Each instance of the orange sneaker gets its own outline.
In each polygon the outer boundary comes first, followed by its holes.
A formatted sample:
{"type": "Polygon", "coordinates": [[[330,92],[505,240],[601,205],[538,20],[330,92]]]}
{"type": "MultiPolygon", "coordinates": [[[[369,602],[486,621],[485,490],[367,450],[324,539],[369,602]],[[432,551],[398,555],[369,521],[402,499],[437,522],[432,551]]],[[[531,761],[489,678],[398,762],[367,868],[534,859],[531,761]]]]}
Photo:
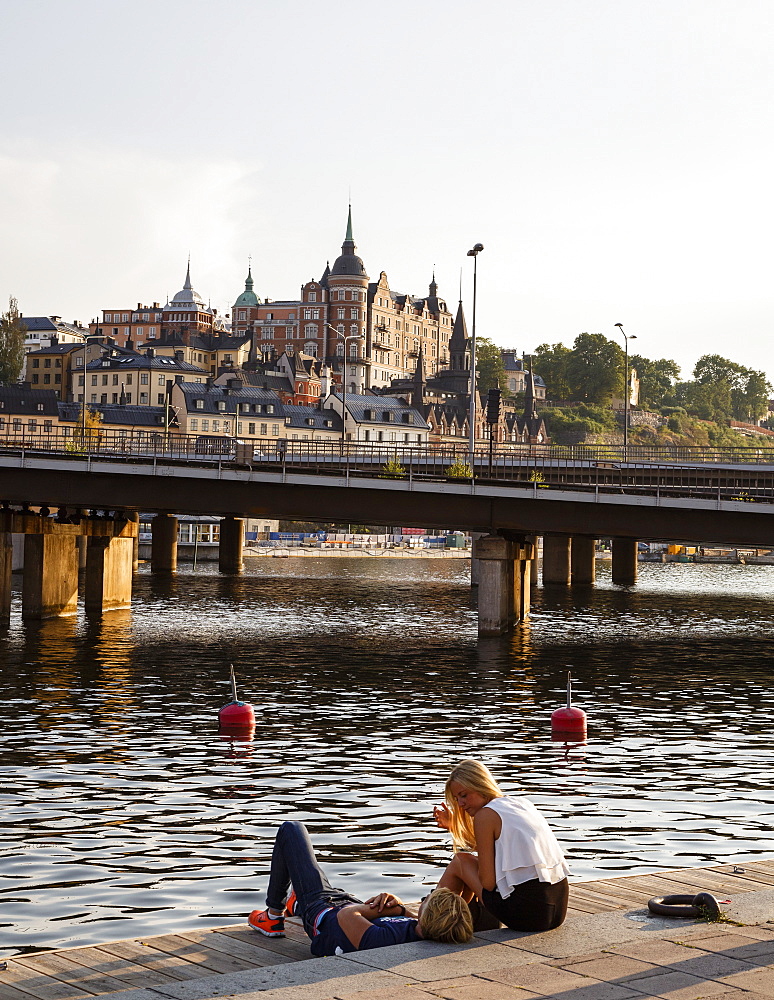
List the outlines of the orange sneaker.
{"type": "Polygon", "coordinates": [[[284,937],[284,920],[282,916],[277,917],[269,914],[268,910],[253,910],[248,917],[248,924],[251,928],[268,937],[284,937]]]}
{"type": "Polygon", "coordinates": [[[297,899],[296,892],[293,890],[288,898],[285,908],[285,915],[291,917],[295,915],[297,904],[297,899]]]}

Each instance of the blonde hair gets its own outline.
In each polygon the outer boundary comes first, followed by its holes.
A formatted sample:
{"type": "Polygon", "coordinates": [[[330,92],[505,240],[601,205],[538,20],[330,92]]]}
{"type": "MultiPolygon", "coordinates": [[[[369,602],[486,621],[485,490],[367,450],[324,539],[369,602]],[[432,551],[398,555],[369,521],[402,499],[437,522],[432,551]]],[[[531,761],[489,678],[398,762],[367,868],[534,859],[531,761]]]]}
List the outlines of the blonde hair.
{"type": "Polygon", "coordinates": [[[445,801],[451,812],[450,832],[456,850],[476,849],[476,842],[472,817],[460,809],[455,798],[450,789],[451,784],[456,782],[468,790],[476,792],[488,801],[504,795],[488,768],[481,762],[471,759],[465,759],[455,766],[446,782],[445,791],[445,801]]]}
{"type": "Polygon", "coordinates": [[[447,888],[436,888],[424,903],[419,923],[422,935],[426,939],[452,944],[464,944],[469,942],[473,935],[473,920],[468,904],[461,896],[447,888]]]}

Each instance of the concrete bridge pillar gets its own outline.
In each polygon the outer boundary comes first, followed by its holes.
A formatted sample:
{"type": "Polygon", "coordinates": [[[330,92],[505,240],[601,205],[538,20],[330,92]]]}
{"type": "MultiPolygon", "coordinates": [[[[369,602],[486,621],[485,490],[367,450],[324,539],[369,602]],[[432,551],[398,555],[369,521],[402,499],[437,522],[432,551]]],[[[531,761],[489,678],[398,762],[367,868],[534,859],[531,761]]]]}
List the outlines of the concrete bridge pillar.
{"type": "Polygon", "coordinates": [[[471,552],[470,577],[471,587],[477,587],[479,583],[480,568],[478,559],[475,554],[476,541],[483,536],[483,532],[470,532],[471,542],[471,552]]]}
{"type": "Polygon", "coordinates": [[[139,512],[127,512],[127,520],[132,523],[138,526],[133,535],[132,568],[132,573],[137,573],[139,569],[139,512]]]}
{"type": "Polygon", "coordinates": [[[508,631],[515,621],[515,602],[514,543],[500,536],[488,535],[475,539],[473,553],[479,563],[478,606],[478,626],[481,633],[500,634],[508,631]]]}
{"type": "Polygon", "coordinates": [[[543,535],[543,585],[569,585],[571,578],[571,540],[570,536],[543,535]]]}
{"type": "Polygon", "coordinates": [[[474,555],[479,562],[478,607],[479,633],[501,634],[507,631],[529,613],[530,601],[530,566],[532,551],[532,545],[510,540],[499,535],[486,535],[475,540],[474,555]]]}
{"type": "Polygon", "coordinates": [[[244,519],[232,516],[222,518],[220,525],[219,544],[219,572],[226,574],[240,574],[243,569],[244,519]]]}
{"type": "Polygon", "coordinates": [[[525,536],[525,544],[531,545],[531,554],[529,557],[529,575],[530,585],[534,587],[538,584],[539,566],[539,555],[540,535],[525,536]]]}
{"type": "Polygon", "coordinates": [[[75,533],[52,533],[42,534],[26,534],[24,541],[24,558],[22,611],[24,618],[41,619],[75,614],[77,609],[78,583],[78,553],[75,533]]]}
{"type": "Polygon", "coordinates": [[[131,603],[134,537],[89,536],[87,540],[87,554],[85,588],[85,611],[100,613],[104,611],[129,607],[131,603]]]}
{"type": "Polygon", "coordinates": [[[638,543],[636,539],[622,538],[612,538],[612,577],[613,583],[625,586],[630,586],[636,584],[638,568],[638,543]]]}
{"type": "Polygon", "coordinates": [[[10,615],[12,570],[13,562],[13,537],[11,532],[5,531],[0,531],[0,621],[7,620],[10,615]]]}
{"type": "Polygon", "coordinates": [[[573,535],[571,546],[571,581],[573,585],[588,585],[595,583],[596,567],[596,539],[587,536],[573,535]]]}
{"type": "Polygon", "coordinates": [[[177,516],[165,514],[158,514],[153,518],[152,527],[152,541],[151,568],[153,573],[162,574],[174,574],[177,569],[177,555],[178,521],[177,516]]]}

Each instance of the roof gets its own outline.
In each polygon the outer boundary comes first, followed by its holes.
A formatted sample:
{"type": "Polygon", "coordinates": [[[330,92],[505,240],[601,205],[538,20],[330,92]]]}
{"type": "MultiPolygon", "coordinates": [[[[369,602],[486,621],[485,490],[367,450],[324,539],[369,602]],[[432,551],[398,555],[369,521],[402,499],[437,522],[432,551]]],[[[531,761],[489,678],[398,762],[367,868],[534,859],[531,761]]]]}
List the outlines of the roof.
{"type": "MultiPolygon", "coordinates": [[[[108,426],[117,424],[144,427],[164,427],[164,407],[157,407],[136,405],[100,404],[88,404],[88,409],[101,413],[103,425],[108,426]]],[[[74,422],[80,420],[82,415],[81,404],[77,402],[60,402],[58,407],[60,420],[74,422]]]]}
{"type": "Polygon", "coordinates": [[[48,355],[65,354],[77,351],[83,351],[84,344],[76,343],[69,343],[67,344],[53,344],[48,347],[44,347],[33,351],[28,352],[28,357],[33,357],[37,355],[48,355]]]}
{"type": "Polygon", "coordinates": [[[57,394],[55,390],[34,390],[26,385],[0,385],[0,414],[23,415],[37,415],[57,416],[57,394]]]}
{"type": "Polygon", "coordinates": [[[315,407],[285,404],[284,411],[287,426],[295,428],[301,428],[322,430],[341,431],[342,422],[340,415],[331,409],[321,410],[315,407]]]}
{"type": "Polygon", "coordinates": [[[57,329],[57,324],[49,317],[28,317],[21,314],[20,319],[28,331],[46,331],[55,332],[57,329]]]}
{"type": "Polygon", "coordinates": [[[248,386],[274,390],[276,392],[293,392],[294,387],[289,376],[285,373],[268,371],[264,373],[247,371],[241,370],[238,375],[231,376],[241,378],[248,386]]]}
{"type": "Polygon", "coordinates": [[[104,370],[126,370],[149,369],[182,373],[195,373],[201,375],[208,374],[203,368],[175,358],[163,355],[148,356],[144,354],[133,353],[129,354],[121,353],[101,357],[88,363],[86,367],[86,371],[93,372],[104,370]]]}
{"type": "Polygon", "coordinates": [[[174,388],[183,394],[187,413],[213,414],[235,414],[237,404],[250,406],[251,410],[241,410],[246,414],[252,412],[258,414],[267,412],[263,407],[274,406],[270,414],[276,417],[284,414],[283,404],[279,396],[272,390],[247,386],[237,389],[232,389],[223,385],[188,383],[177,383],[174,388]],[[226,405],[222,408],[218,407],[220,402],[226,405]],[[201,406],[196,405],[197,401],[201,401],[201,406]]]}
{"type": "Polygon", "coordinates": [[[347,276],[368,277],[363,261],[356,253],[356,247],[352,233],[351,205],[349,211],[346,235],[342,247],[341,255],[336,260],[326,277],[347,276]]]}
{"type": "Polygon", "coordinates": [[[239,295],[234,304],[234,308],[241,306],[247,307],[251,307],[259,305],[260,301],[253,289],[254,283],[251,273],[251,266],[248,267],[248,274],[245,283],[245,290],[239,295]]]}
{"type": "Polygon", "coordinates": [[[428,425],[422,414],[399,397],[369,395],[346,392],[346,403],[347,411],[358,423],[365,422],[384,423],[403,422],[403,414],[414,413],[414,426],[427,428],[428,425]],[[393,421],[383,419],[384,412],[393,414],[393,421]],[[366,410],[373,413],[372,417],[365,417],[366,410]]]}

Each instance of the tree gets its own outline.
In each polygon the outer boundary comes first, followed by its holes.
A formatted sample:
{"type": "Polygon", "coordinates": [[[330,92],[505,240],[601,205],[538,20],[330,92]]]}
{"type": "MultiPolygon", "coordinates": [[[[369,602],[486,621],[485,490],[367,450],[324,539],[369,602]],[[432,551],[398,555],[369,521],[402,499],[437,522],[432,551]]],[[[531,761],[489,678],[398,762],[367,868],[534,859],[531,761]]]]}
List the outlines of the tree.
{"type": "Polygon", "coordinates": [[[599,404],[609,404],[614,394],[623,395],[624,373],[624,353],[618,345],[601,334],[582,333],[576,339],[567,361],[566,375],[572,399],[599,404]]]}
{"type": "Polygon", "coordinates": [[[507,391],[507,379],[500,349],[489,338],[477,337],[476,342],[476,352],[477,388],[479,392],[484,393],[490,388],[499,387],[502,391],[507,391]]]}
{"type": "Polygon", "coordinates": [[[27,329],[22,321],[18,308],[18,301],[10,295],[8,311],[0,315],[0,384],[8,385],[17,383],[23,369],[25,354],[25,340],[27,329]]]}
{"type": "Polygon", "coordinates": [[[644,407],[660,408],[664,403],[664,397],[673,392],[675,380],[680,377],[680,369],[676,362],[668,359],[651,360],[637,354],[630,356],[630,367],[636,370],[639,383],[639,403],[644,407]]]}
{"type": "Polygon", "coordinates": [[[537,347],[532,357],[533,372],[542,378],[546,386],[547,397],[554,400],[565,400],[570,398],[570,389],[567,380],[567,363],[572,351],[561,343],[551,344],[542,344],[537,347]]]}
{"type": "Polygon", "coordinates": [[[764,372],[749,369],[717,354],[702,356],[697,362],[693,372],[695,381],[680,384],[675,390],[676,399],[690,412],[702,418],[723,422],[731,418],[741,421],[756,421],[767,412],[769,394],[772,388],[764,372]]]}

